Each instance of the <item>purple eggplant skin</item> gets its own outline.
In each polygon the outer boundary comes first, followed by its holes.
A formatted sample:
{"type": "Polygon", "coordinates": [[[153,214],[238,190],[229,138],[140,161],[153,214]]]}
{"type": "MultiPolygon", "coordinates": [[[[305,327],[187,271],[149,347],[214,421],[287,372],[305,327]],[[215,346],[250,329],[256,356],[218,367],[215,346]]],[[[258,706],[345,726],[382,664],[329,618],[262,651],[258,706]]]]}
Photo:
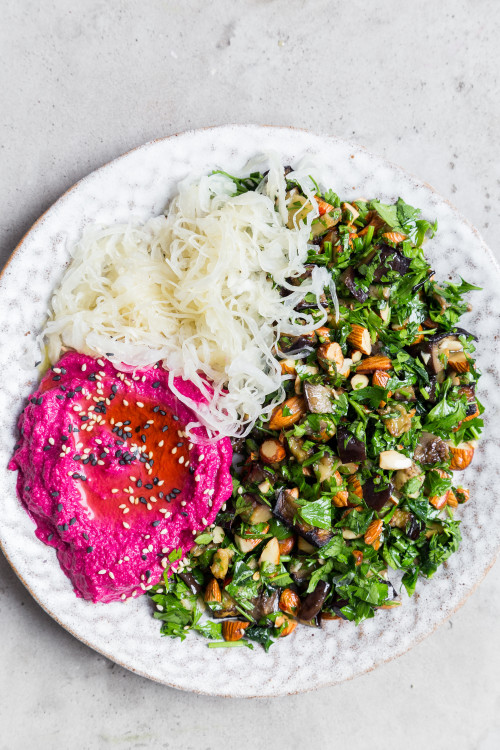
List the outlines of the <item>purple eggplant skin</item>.
{"type": "Polygon", "coordinates": [[[380,262],[374,273],[373,280],[375,282],[380,282],[383,276],[386,276],[390,271],[395,271],[401,276],[407,273],[410,266],[411,260],[398,250],[382,243],[380,246],[380,262]]]}
{"type": "Polygon", "coordinates": [[[191,573],[187,571],[183,571],[185,572],[178,573],[179,576],[189,588],[192,594],[200,595],[203,590],[202,586],[199,584],[191,573]]]}
{"type": "Polygon", "coordinates": [[[363,486],[363,498],[365,502],[369,507],[379,513],[385,505],[389,502],[393,491],[393,487],[392,482],[379,488],[379,486],[375,484],[373,478],[368,478],[363,486]]]}
{"type": "Polygon", "coordinates": [[[405,533],[407,537],[413,541],[417,540],[422,532],[425,528],[425,523],[421,522],[412,514],[410,519],[406,526],[405,533]]]}
{"type": "Polygon", "coordinates": [[[366,460],[366,448],[364,443],[352,435],[345,426],[339,425],[337,429],[337,440],[339,457],[343,463],[358,463],[366,460]]]}
{"type": "Polygon", "coordinates": [[[414,452],[413,459],[417,462],[424,465],[430,465],[447,460],[449,453],[449,449],[446,443],[440,437],[428,432],[422,432],[414,452]]]}
{"type": "Polygon", "coordinates": [[[416,294],[429,280],[435,274],[434,270],[430,269],[426,277],[415,285],[412,289],[412,294],[416,294]]]}
{"type": "Polygon", "coordinates": [[[257,622],[262,618],[277,611],[279,607],[279,592],[276,590],[269,594],[265,591],[261,592],[259,596],[252,600],[254,607],[250,614],[253,620],[257,622]]]}
{"type": "Polygon", "coordinates": [[[354,298],[359,302],[365,302],[368,298],[368,292],[357,286],[355,280],[355,273],[353,267],[349,267],[340,275],[340,280],[346,287],[354,298]]]}
{"type": "Polygon", "coordinates": [[[320,580],[312,593],[308,594],[302,602],[298,613],[298,617],[300,620],[307,621],[313,620],[320,612],[331,589],[331,584],[322,580],[320,580]]]}
{"type": "Polygon", "coordinates": [[[318,547],[326,545],[331,539],[334,533],[329,530],[317,528],[297,518],[297,514],[298,506],[294,498],[287,489],[281,489],[278,494],[273,510],[273,515],[280,520],[283,524],[297,533],[312,544],[318,547]]]}

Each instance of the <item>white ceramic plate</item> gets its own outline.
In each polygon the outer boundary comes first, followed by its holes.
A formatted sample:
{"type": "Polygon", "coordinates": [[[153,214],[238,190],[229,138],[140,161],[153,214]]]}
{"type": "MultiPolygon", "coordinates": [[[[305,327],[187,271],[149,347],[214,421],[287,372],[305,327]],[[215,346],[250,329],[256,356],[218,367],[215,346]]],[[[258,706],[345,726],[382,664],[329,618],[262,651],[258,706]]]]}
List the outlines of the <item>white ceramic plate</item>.
{"type": "Polygon", "coordinates": [[[223,696],[275,696],[303,691],[347,680],[399,655],[430,633],[459,607],[492,565],[499,545],[500,505],[492,489],[500,484],[498,453],[500,433],[498,354],[500,327],[498,298],[500,277],[495,260],[475,229],[428,186],[380,158],[341,140],[294,130],[256,126],[227,126],[187,133],[146,144],[90,174],[59,199],[22,240],[0,279],[0,373],[0,448],[1,546],[14,569],[40,605],[77,638],[128,669],[176,688],[223,696]],[[39,358],[35,338],[44,317],[50,296],[69,258],[69,250],[87,224],[121,222],[132,216],[142,221],[161,212],[175,191],[179,179],[221,168],[229,172],[242,169],[250,157],[275,150],[283,156],[286,165],[307,154],[323,165],[328,184],[343,197],[377,197],[389,202],[401,195],[408,203],[422,208],[425,217],[439,220],[439,232],[425,249],[439,278],[463,276],[484,289],[471,295],[475,310],[466,318],[464,326],[480,335],[478,357],[483,374],[479,396],[486,405],[487,431],[464,481],[471,489],[471,502],[459,508],[464,538],[460,549],[431,581],[419,582],[414,598],[402,596],[403,606],[394,611],[383,611],[361,626],[335,621],[316,631],[302,626],[290,637],[276,644],[267,656],[262,649],[207,649],[206,641],[193,635],[183,643],[159,636],[159,623],[152,618],[150,603],[145,597],[125,604],[96,605],[75,598],[69,581],[58,566],[54,550],[43,545],[34,535],[34,526],[15,496],[15,473],[5,470],[15,442],[15,423],[25,399],[38,380],[34,364],[39,358]]]}

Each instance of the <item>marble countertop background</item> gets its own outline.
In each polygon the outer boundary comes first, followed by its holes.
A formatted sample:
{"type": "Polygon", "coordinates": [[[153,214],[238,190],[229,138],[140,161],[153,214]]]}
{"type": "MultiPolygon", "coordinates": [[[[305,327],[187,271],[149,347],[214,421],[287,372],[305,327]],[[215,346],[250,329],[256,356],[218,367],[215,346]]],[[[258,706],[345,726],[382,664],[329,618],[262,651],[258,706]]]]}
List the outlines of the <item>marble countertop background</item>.
{"type": "MultiPolygon", "coordinates": [[[[297,126],[342,137],[383,155],[433,185],[477,226],[499,259],[500,191],[499,3],[495,0],[381,0],[377,2],[325,0],[128,0],[124,2],[97,0],[3,0],[0,30],[1,87],[0,92],[0,267],[33,221],[74,182],[103,163],[148,140],[192,128],[235,122],[297,126]]],[[[354,681],[306,695],[263,701],[224,700],[177,692],[131,674],[76,641],[37,606],[0,555],[0,750],[18,750],[36,745],[42,749],[153,748],[210,750],[235,744],[242,750],[270,745],[291,750],[307,747],[407,748],[496,750],[500,745],[500,592],[498,563],[460,611],[449,622],[406,655],[354,681]]]]}

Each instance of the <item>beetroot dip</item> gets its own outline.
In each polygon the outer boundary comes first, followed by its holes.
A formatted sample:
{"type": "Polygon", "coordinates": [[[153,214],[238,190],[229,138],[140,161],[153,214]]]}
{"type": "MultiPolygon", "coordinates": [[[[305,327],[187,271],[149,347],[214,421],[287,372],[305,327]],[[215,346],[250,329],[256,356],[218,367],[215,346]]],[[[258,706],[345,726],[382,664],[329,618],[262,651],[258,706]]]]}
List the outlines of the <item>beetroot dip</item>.
{"type": "MultiPolygon", "coordinates": [[[[37,526],[35,533],[40,540],[56,549],[60,565],[73,584],[77,596],[96,602],[106,602],[138,596],[158,582],[169,563],[168,554],[181,548],[183,555],[193,546],[196,535],[213,522],[219,509],[231,494],[232,483],[229,471],[232,455],[229,438],[206,444],[193,444],[184,436],[186,423],[196,421],[193,413],[174,396],[167,384],[168,373],[159,366],[127,373],[116,370],[109,361],[68,352],[46,375],[19,418],[20,441],[8,468],[18,470],[17,491],[21,502],[37,526]]],[[[174,385],[181,393],[196,401],[202,398],[194,384],[177,378],[174,385]]]]}

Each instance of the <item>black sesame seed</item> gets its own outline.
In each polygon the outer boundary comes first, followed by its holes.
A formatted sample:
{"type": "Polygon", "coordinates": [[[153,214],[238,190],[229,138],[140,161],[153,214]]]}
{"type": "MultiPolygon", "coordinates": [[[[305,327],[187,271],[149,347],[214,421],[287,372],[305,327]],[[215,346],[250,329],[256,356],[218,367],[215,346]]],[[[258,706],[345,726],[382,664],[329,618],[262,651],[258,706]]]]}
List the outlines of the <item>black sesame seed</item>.
{"type": "Polygon", "coordinates": [[[82,532],[84,533],[82,534],[84,539],[87,540],[89,539],[89,537],[87,533],[86,532],[82,532]]]}
{"type": "Polygon", "coordinates": [[[111,391],[115,394],[117,393],[118,387],[116,384],[113,384],[111,387],[111,391]]]}
{"type": "Polygon", "coordinates": [[[77,392],[81,392],[82,390],[82,386],[77,386],[76,388],[75,386],[75,391],[77,392]]]}
{"type": "Polygon", "coordinates": [[[107,454],[104,450],[100,455],[99,453],[99,458],[102,459],[106,458],[107,456],[107,454]]]}
{"type": "Polygon", "coordinates": [[[116,458],[120,458],[122,455],[122,450],[118,449],[119,450],[116,450],[114,455],[115,455],[116,458]]]}
{"type": "Polygon", "coordinates": [[[144,430],[149,429],[151,425],[147,424],[143,426],[143,428],[144,430]]]}
{"type": "Polygon", "coordinates": [[[145,488],[150,490],[153,489],[153,484],[149,483],[145,485],[145,488]]]}
{"type": "Polygon", "coordinates": [[[76,517],[72,517],[69,522],[70,525],[72,525],[77,522],[77,521],[76,517]]]}
{"type": "Polygon", "coordinates": [[[43,447],[43,451],[47,451],[51,449],[51,447],[52,446],[48,445],[43,447]]]}
{"type": "Polygon", "coordinates": [[[195,470],[195,467],[194,466],[190,466],[189,468],[189,472],[190,474],[194,474],[195,470]]]}
{"type": "Polygon", "coordinates": [[[185,517],[189,517],[188,516],[187,512],[181,511],[181,515],[185,517]]]}
{"type": "Polygon", "coordinates": [[[77,454],[76,453],[73,457],[73,460],[77,461],[81,460],[81,455],[77,454]]]}
{"type": "Polygon", "coordinates": [[[30,400],[30,403],[35,404],[36,404],[37,401],[36,398],[32,397],[30,400]]]}
{"type": "Polygon", "coordinates": [[[57,506],[57,509],[60,513],[63,509],[63,504],[59,503],[57,506]]]}
{"type": "Polygon", "coordinates": [[[87,458],[86,458],[81,462],[86,465],[87,464],[88,464],[90,460],[88,456],[87,458]]]}
{"type": "Polygon", "coordinates": [[[47,540],[50,541],[52,540],[54,535],[52,533],[48,535],[47,540]]]}
{"type": "Polygon", "coordinates": [[[80,479],[83,481],[87,481],[87,477],[85,475],[81,474],[80,475],[80,479]]]}
{"type": "Polygon", "coordinates": [[[28,485],[25,486],[25,491],[28,491],[28,493],[31,489],[32,488],[28,485]]]}
{"type": "Polygon", "coordinates": [[[162,429],[162,432],[166,432],[168,430],[168,426],[164,426],[162,429]]]}
{"type": "Polygon", "coordinates": [[[153,527],[157,527],[160,523],[160,522],[158,519],[156,522],[155,520],[152,524],[153,527]]]}
{"type": "Polygon", "coordinates": [[[178,442],[177,445],[177,447],[181,447],[183,446],[183,442],[178,442]]]}
{"type": "Polygon", "coordinates": [[[136,485],[138,488],[142,487],[142,483],[143,484],[141,479],[138,479],[136,485]]]}
{"type": "Polygon", "coordinates": [[[53,377],[53,381],[57,381],[56,382],[61,380],[61,376],[59,375],[54,375],[53,377]]]}
{"type": "Polygon", "coordinates": [[[156,413],[158,412],[160,407],[159,406],[155,406],[153,409],[153,412],[156,413]]]}
{"type": "Polygon", "coordinates": [[[173,415],[173,419],[176,421],[179,421],[179,417],[177,415],[173,415]]]}
{"type": "Polygon", "coordinates": [[[140,437],[141,441],[144,443],[146,443],[146,437],[143,433],[140,437]]]}
{"type": "Polygon", "coordinates": [[[142,504],[147,504],[148,501],[147,501],[145,497],[140,497],[139,499],[142,504]]]}
{"type": "Polygon", "coordinates": [[[42,405],[43,401],[43,397],[42,396],[40,397],[36,400],[36,404],[38,405],[42,405]]]}
{"type": "Polygon", "coordinates": [[[154,485],[157,485],[159,481],[159,478],[158,477],[154,477],[153,482],[154,485]]]}
{"type": "Polygon", "coordinates": [[[61,373],[65,375],[66,373],[67,375],[67,370],[63,367],[59,368],[61,369],[61,373]]]}
{"type": "Polygon", "coordinates": [[[68,392],[67,397],[69,398],[73,398],[76,394],[77,393],[73,390],[72,390],[68,392]]]}
{"type": "Polygon", "coordinates": [[[66,442],[68,440],[68,436],[64,435],[62,435],[61,438],[62,442],[66,442]]]}
{"type": "Polygon", "coordinates": [[[57,394],[56,393],[56,398],[59,400],[64,400],[64,396],[57,394]]]}
{"type": "Polygon", "coordinates": [[[61,384],[60,389],[63,392],[67,391],[66,390],[66,386],[62,385],[61,384]]]}
{"type": "Polygon", "coordinates": [[[82,422],[85,422],[89,420],[89,417],[87,416],[81,416],[80,418],[82,422]]]}
{"type": "Polygon", "coordinates": [[[156,381],[152,383],[152,387],[155,389],[159,387],[160,385],[160,381],[156,381]]]}
{"type": "Polygon", "coordinates": [[[75,472],[75,473],[72,474],[72,478],[77,479],[81,478],[80,477],[80,474],[79,474],[75,472]]]}
{"type": "Polygon", "coordinates": [[[144,561],[148,560],[147,559],[147,556],[145,555],[141,555],[141,559],[144,561]]]}
{"type": "Polygon", "coordinates": [[[94,546],[89,546],[88,548],[87,546],[86,552],[88,553],[92,553],[94,548],[92,547],[94,546]]]}
{"type": "Polygon", "coordinates": [[[117,439],[115,442],[116,445],[121,446],[125,443],[123,442],[125,441],[117,439]]]}
{"type": "Polygon", "coordinates": [[[88,380],[93,381],[97,380],[96,379],[96,377],[95,373],[92,373],[88,375],[88,380]]]}
{"type": "Polygon", "coordinates": [[[152,571],[148,570],[147,569],[145,574],[147,579],[149,579],[151,576],[151,572],[152,571]]]}
{"type": "Polygon", "coordinates": [[[162,416],[166,416],[166,412],[164,410],[160,409],[159,412],[162,416]]]}
{"type": "Polygon", "coordinates": [[[59,491],[53,491],[50,493],[52,497],[56,497],[60,495],[59,491]]]}

